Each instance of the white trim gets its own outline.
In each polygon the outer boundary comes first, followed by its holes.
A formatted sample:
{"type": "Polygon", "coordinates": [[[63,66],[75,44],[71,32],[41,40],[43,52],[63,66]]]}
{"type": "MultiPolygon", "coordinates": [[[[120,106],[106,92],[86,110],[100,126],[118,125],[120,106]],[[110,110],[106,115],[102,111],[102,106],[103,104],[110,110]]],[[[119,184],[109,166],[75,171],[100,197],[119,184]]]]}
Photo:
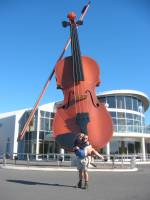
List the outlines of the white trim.
{"type": "Polygon", "coordinates": [[[126,89],[122,90],[117,90],[105,91],[101,93],[97,94],[97,98],[99,95],[100,97],[104,96],[108,96],[115,95],[113,96],[117,95],[132,96],[137,96],[135,97],[140,98],[144,105],[145,111],[147,110],[150,104],[150,102],[149,98],[145,93],[135,90],[129,90],[126,89]]]}
{"type": "Polygon", "coordinates": [[[119,94],[126,94],[131,95],[129,94],[134,95],[139,95],[144,97],[148,99],[149,101],[149,98],[145,93],[135,90],[121,89],[123,90],[117,90],[105,91],[98,94],[96,95],[101,95],[99,96],[104,95],[119,94]]]}
{"type": "Polygon", "coordinates": [[[129,113],[134,114],[144,117],[146,116],[142,113],[136,111],[125,109],[111,108],[108,107],[107,110],[110,112],[118,112],[129,113]]]}
{"type": "Polygon", "coordinates": [[[132,137],[136,138],[134,137],[141,138],[143,137],[144,138],[150,138],[150,134],[144,133],[129,132],[124,133],[120,132],[115,132],[114,131],[113,136],[118,137],[132,137]]]}
{"type": "MultiPolygon", "coordinates": [[[[30,170],[43,171],[69,171],[67,172],[71,171],[70,172],[74,171],[78,171],[77,169],[72,167],[68,168],[58,167],[52,167],[46,168],[46,167],[44,168],[40,167],[36,167],[26,166],[28,167],[23,166],[19,166],[7,165],[5,166],[1,165],[0,168],[8,169],[23,170],[28,170],[26,171],[30,170]]],[[[138,171],[138,168],[126,169],[90,169],[89,167],[88,171],[93,172],[99,172],[97,171],[101,172],[99,171],[104,172],[129,172],[138,171]]]]}

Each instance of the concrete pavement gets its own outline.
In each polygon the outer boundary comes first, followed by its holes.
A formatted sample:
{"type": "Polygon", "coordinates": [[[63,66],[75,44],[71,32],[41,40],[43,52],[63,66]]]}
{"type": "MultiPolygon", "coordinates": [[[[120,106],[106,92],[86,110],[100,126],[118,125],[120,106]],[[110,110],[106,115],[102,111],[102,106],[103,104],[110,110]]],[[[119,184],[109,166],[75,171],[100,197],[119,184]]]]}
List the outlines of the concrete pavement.
{"type": "Polygon", "coordinates": [[[75,171],[42,171],[24,170],[0,169],[0,200],[25,200],[29,199],[42,200],[60,200],[75,200],[79,199],[84,200],[133,200],[149,200],[150,194],[150,169],[147,167],[135,172],[120,172],[116,173],[112,172],[89,172],[90,177],[89,188],[90,189],[86,190],[75,188],[75,186],[78,180],[78,173],[75,171]]]}

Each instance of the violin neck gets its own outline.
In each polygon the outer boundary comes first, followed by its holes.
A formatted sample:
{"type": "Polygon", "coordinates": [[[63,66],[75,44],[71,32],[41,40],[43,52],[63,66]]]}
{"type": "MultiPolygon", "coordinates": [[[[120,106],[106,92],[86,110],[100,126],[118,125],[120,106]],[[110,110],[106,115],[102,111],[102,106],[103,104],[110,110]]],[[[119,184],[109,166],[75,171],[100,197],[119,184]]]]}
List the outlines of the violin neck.
{"type": "Polygon", "coordinates": [[[74,81],[76,84],[80,82],[80,81],[84,81],[84,77],[83,73],[82,62],[80,48],[78,36],[77,28],[76,24],[71,24],[70,29],[71,45],[72,57],[73,67],[73,71],[74,81]]]}

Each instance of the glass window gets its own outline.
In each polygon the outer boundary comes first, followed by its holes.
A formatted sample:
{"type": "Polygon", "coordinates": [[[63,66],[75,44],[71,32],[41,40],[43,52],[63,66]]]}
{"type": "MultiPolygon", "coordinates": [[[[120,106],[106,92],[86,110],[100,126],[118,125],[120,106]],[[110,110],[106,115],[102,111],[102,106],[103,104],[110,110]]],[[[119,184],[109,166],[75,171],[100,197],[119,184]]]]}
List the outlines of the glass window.
{"type": "Polygon", "coordinates": [[[125,119],[118,119],[118,125],[125,125],[126,123],[125,119]]]}
{"type": "Polygon", "coordinates": [[[145,125],[145,129],[146,133],[150,133],[150,125],[146,126],[145,125]]]}
{"type": "Polygon", "coordinates": [[[138,100],[138,110],[140,113],[144,113],[144,108],[142,103],[141,100],[138,100]]]}
{"type": "Polygon", "coordinates": [[[133,154],[135,152],[135,148],[134,145],[135,147],[134,142],[130,142],[132,141],[128,142],[128,147],[127,145],[128,149],[128,153],[133,154]]]}
{"type": "Polygon", "coordinates": [[[111,108],[116,108],[116,100],[115,96],[108,96],[107,99],[108,107],[111,108]]]}
{"type": "Polygon", "coordinates": [[[34,129],[37,130],[37,116],[35,116],[34,119],[34,129]]]}
{"type": "Polygon", "coordinates": [[[133,132],[134,130],[133,129],[133,125],[128,125],[126,128],[127,132],[133,132]]]}
{"type": "Polygon", "coordinates": [[[138,120],[138,119],[137,115],[133,114],[133,118],[134,120],[138,120]]]}
{"type": "Polygon", "coordinates": [[[106,102],[106,97],[100,97],[99,100],[100,102],[105,104],[106,102]]]}
{"type": "Polygon", "coordinates": [[[132,110],[132,98],[128,96],[125,97],[126,109],[132,110]]]}
{"type": "Polygon", "coordinates": [[[133,114],[134,120],[140,120],[140,116],[135,114],[133,114]]]}
{"type": "Polygon", "coordinates": [[[124,141],[120,141],[119,154],[127,154],[127,149],[126,142],[124,141]]]}
{"type": "Polygon", "coordinates": [[[44,139],[44,132],[40,131],[39,134],[39,139],[44,139]]]}
{"type": "Polygon", "coordinates": [[[33,134],[31,132],[27,132],[25,135],[25,140],[32,140],[33,138],[33,134]]]}
{"type": "Polygon", "coordinates": [[[118,132],[126,132],[126,126],[124,125],[118,125],[118,132]]]}
{"type": "Polygon", "coordinates": [[[46,136],[50,135],[50,131],[46,131],[45,133],[45,137],[46,136]]]}
{"type": "Polygon", "coordinates": [[[133,120],[131,120],[127,119],[127,125],[132,125],[133,127],[133,120]]]}
{"type": "Polygon", "coordinates": [[[145,124],[145,118],[143,117],[141,117],[141,125],[144,126],[145,124]]]}
{"type": "Polygon", "coordinates": [[[50,130],[50,119],[47,119],[46,117],[45,122],[45,130],[48,131],[50,130]]]}
{"type": "Polygon", "coordinates": [[[40,130],[44,130],[45,129],[44,124],[44,118],[40,118],[40,130]]]}
{"type": "Polygon", "coordinates": [[[110,112],[110,113],[112,117],[116,117],[116,112],[110,112]]]}
{"type": "Polygon", "coordinates": [[[131,113],[126,113],[126,118],[129,119],[133,119],[133,114],[131,113]]]}
{"type": "Polygon", "coordinates": [[[37,132],[36,131],[32,131],[34,132],[30,133],[32,136],[32,138],[33,140],[37,138],[37,132]]]}
{"type": "Polygon", "coordinates": [[[119,141],[111,141],[110,144],[110,153],[113,154],[118,154],[119,152],[119,141]]]}
{"type": "Polygon", "coordinates": [[[56,113],[51,112],[51,118],[54,118],[55,114],[56,113]]]}
{"type": "Polygon", "coordinates": [[[117,112],[117,117],[120,118],[125,118],[125,113],[123,112],[117,112]]]}
{"type": "Polygon", "coordinates": [[[137,120],[141,121],[141,116],[139,115],[137,115],[137,120]]]}
{"type": "Polygon", "coordinates": [[[52,130],[53,120],[52,118],[50,121],[50,130],[52,130]]]}
{"type": "Polygon", "coordinates": [[[40,121],[40,130],[50,131],[50,119],[48,118],[41,118],[40,121]]]}
{"type": "Polygon", "coordinates": [[[46,117],[50,118],[50,114],[52,114],[50,112],[46,112],[45,114],[45,118],[46,117]]]}
{"type": "Polygon", "coordinates": [[[44,116],[45,112],[44,111],[40,111],[41,117],[44,117],[45,115],[44,116]]]}
{"type": "Polygon", "coordinates": [[[141,146],[140,142],[135,142],[135,151],[136,153],[140,153],[141,146]]]}
{"type": "Polygon", "coordinates": [[[138,100],[137,99],[133,97],[133,110],[138,111],[138,100]]]}
{"type": "Polygon", "coordinates": [[[125,96],[117,96],[117,108],[124,109],[125,108],[124,97],[125,96]]]}
{"type": "Polygon", "coordinates": [[[117,124],[117,119],[116,118],[112,118],[114,126],[115,125],[117,124]]]}
{"type": "Polygon", "coordinates": [[[140,126],[140,122],[138,121],[134,121],[134,125],[136,126],[140,126]]]}
{"type": "Polygon", "coordinates": [[[117,125],[113,125],[113,130],[114,132],[118,132],[118,128],[117,125]]]}
{"type": "Polygon", "coordinates": [[[139,121],[134,121],[134,132],[139,132],[140,131],[139,126],[140,125],[139,121]]]}

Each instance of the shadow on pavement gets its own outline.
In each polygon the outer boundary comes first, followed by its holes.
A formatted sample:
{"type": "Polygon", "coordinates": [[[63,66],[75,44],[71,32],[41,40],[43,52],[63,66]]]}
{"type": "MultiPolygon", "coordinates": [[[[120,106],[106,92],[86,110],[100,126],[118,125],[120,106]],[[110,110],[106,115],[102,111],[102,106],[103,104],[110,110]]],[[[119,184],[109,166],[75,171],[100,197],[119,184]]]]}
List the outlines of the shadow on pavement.
{"type": "Polygon", "coordinates": [[[48,183],[36,182],[32,181],[20,180],[7,179],[6,181],[8,182],[21,184],[30,185],[41,185],[52,186],[63,187],[67,187],[74,188],[77,186],[68,185],[60,184],[52,183],[48,183]]]}

